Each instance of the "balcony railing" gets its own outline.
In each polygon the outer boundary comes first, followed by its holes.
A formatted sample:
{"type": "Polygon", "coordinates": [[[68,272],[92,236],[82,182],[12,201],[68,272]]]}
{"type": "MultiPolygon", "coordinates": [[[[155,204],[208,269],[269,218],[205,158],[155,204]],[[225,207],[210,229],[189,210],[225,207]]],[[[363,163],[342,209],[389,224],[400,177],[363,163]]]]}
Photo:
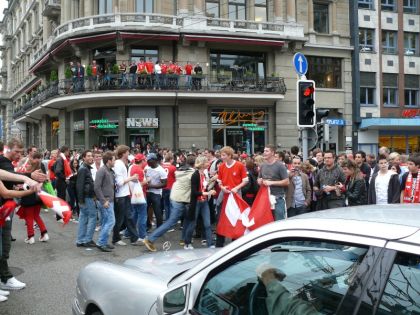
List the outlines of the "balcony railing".
{"type": "Polygon", "coordinates": [[[203,75],[194,75],[190,76],[182,75],[169,75],[161,76],[136,74],[132,75],[111,74],[100,77],[93,77],[77,78],[61,80],[55,84],[53,84],[41,91],[34,92],[29,99],[26,99],[21,107],[13,112],[13,118],[15,119],[23,115],[29,110],[36,107],[49,99],[56,97],[69,95],[94,93],[102,91],[120,91],[120,92],[137,90],[142,91],[168,92],[209,93],[257,93],[262,95],[267,94],[285,94],[287,89],[283,78],[275,77],[263,79],[254,77],[234,78],[227,76],[220,75],[216,77],[210,77],[203,75]]]}

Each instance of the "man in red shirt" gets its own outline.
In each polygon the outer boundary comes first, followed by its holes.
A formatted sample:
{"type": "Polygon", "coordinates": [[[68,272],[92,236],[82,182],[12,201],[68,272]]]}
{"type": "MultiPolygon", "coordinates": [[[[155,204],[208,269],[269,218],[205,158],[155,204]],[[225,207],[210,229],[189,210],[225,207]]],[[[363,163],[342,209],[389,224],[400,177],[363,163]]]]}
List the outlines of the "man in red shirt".
{"type": "MultiPolygon", "coordinates": [[[[245,166],[241,163],[233,159],[234,151],[231,147],[227,146],[220,149],[221,157],[223,163],[219,166],[218,175],[218,181],[220,188],[223,193],[223,200],[227,199],[230,193],[236,193],[241,194],[241,188],[245,186],[248,181],[248,177],[247,172],[245,166]]],[[[225,235],[218,234],[217,232],[216,247],[223,247],[225,239],[225,235]]],[[[221,208],[217,230],[219,233],[222,230],[219,223],[221,216],[226,216],[224,208],[221,208]]],[[[219,200],[222,198],[219,196],[219,200]]],[[[221,204],[225,204],[223,201],[221,204]]]]}
{"type": "Polygon", "coordinates": [[[141,58],[137,65],[137,72],[139,79],[139,85],[143,86],[145,81],[145,76],[147,73],[146,65],[143,58],[141,58]]]}
{"type": "Polygon", "coordinates": [[[175,174],[176,168],[173,163],[174,163],[174,157],[172,153],[167,153],[164,157],[164,162],[162,163],[162,167],[164,168],[167,174],[167,184],[165,188],[163,188],[162,196],[163,200],[163,205],[165,212],[165,219],[168,220],[171,210],[170,196],[172,187],[175,181],[175,174]]]}
{"type": "Polygon", "coordinates": [[[168,70],[168,66],[165,62],[163,59],[160,66],[161,66],[161,71],[163,86],[163,88],[166,88],[167,86],[167,75],[166,77],[168,70]]]}
{"type": "Polygon", "coordinates": [[[58,152],[57,150],[52,150],[51,153],[47,168],[48,168],[48,172],[49,178],[54,189],[56,188],[56,176],[53,169],[52,168],[56,160],[58,152]]]}
{"type": "Polygon", "coordinates": [[[191,78],[193,68],[191,64],[190,64],[188,60],[187,63],[184,67],[185,72],[186,76],[187,86],[188,90],[191,90],[192,84],[192,76],[191,78]]]}
{"type": "Polygon", "coordinates": [[[153,83],[152,77],[154,74],[154,65],[153,61],[151,57],[150,56],[148,60],[145,64],[146,69],[148,74],[147,81],[148,82],[146,82],[149,88],[153,87],[152,86],[152,81],[153,83]]]}

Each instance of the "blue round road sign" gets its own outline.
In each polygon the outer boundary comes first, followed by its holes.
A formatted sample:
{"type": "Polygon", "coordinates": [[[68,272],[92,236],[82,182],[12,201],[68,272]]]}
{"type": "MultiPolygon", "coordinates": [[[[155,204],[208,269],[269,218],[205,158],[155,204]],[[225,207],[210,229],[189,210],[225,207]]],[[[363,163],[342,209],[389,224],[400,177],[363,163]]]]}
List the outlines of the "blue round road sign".
{"type": "Polygon", "coordinates": [[[308,63],[306,57],[301,53],[296,53],[293,58],[293,64],[295,68],[295,71],[300,75],[304,75],[307,73],[308,67],[308,63]]]}

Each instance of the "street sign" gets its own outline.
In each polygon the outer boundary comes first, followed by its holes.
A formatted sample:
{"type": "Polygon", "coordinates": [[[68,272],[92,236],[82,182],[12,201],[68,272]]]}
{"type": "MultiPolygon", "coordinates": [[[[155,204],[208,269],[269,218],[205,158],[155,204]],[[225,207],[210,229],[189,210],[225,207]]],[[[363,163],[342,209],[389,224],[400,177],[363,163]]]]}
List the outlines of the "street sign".
{"type": "Polygon", "coordinates": [[[325,120],[325,123],[329,125],[344,126],[346,125],[346,121],[343,119],[338,119],[330,118],[325,120]]]}
{"type": "Polygon", "coordinates": [[[301,53],[296,53],[293,58],[293,64],[295,68],[295,71],[300,75],[304,75],[307,73],[308,67],[308,63],[306,57],[301,53]]]}

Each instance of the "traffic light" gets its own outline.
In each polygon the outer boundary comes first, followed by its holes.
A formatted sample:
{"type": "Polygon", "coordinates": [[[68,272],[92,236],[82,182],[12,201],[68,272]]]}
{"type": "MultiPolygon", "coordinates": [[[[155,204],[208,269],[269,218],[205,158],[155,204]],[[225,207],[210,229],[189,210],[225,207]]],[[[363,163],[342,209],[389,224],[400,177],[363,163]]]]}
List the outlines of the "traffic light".
{"type": "Polygon", "coordinates": [[[322,118],[328,117],[329,113],[329,110],[325,109],[316,109],[316,120],[317,122],[321,122],[322,118]]]}
{"type": "Polygon", "coordinates": [[[322,123],[318,123],[317,125],[317,129],[318,143],[321,148],[321,145],[324,141],[324,124],[322,123]]]}
{"type": "Polygon", "coordinates": [[[297,123],[298,127],[314,127],[316,123],[315,98],[315,82],[312,80],[298,80],[297,83],[297,123]]]}

